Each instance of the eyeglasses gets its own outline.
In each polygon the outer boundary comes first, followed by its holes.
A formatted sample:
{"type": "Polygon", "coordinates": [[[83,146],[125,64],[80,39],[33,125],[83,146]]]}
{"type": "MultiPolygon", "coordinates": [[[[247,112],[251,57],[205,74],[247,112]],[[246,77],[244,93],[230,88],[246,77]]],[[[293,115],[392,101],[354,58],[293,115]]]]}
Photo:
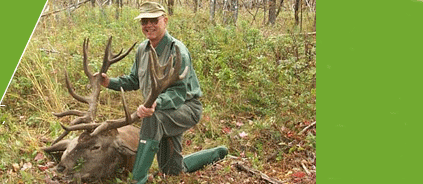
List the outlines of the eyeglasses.
{"type": "Polygon", "coordinates": [[[163,17],[161,16],[156,18],[142,18],[141,21],[140,20],[142,26],[144,26],[148,24],[149,22],[153,25],[157,25],[160,17],[163,17]]]}

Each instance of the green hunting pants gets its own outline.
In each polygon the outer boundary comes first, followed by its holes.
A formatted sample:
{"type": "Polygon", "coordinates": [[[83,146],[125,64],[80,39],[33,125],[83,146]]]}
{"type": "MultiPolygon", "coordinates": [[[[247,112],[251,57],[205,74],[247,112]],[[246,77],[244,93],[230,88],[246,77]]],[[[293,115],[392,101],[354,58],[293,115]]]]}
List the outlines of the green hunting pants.
{"type": "Polygon", "coordinates": [[[157,157],[160,170],[164,173],[170,175],[179,175],[184,169],[182,151],[182,134],[189,129],[198,123],[201,117],[202,111],[202,103],[197,99],[193,99],[186,101],[179,109],[163,110],[156,110],[152,117],[144,118],[141,126],[140,137],[141,140],[156,140],[160,142],[157,157]]]}

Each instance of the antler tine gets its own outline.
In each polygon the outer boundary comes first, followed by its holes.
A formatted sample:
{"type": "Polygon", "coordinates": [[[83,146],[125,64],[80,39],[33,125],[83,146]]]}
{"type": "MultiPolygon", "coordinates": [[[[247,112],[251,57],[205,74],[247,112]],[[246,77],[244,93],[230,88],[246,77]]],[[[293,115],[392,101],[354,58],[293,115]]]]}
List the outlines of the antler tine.
{"type": "Polygon", "coordinates": [[[114,55],[111,50],[112,36],[110,36],[105,51],[102,68],[101,67],[100,73],[106,73],[111,65],[119,61],[128,55],[130,51],[134,48],[137,42],[135,42],[122,56],[121,53],[123,52],[123,48],[118,54],[114,55]]]}
{"type": "Polygon", "coordinates": [[[111,54],[111,58],[113,59],[117,57],[121,54],[122,54],[123,50],[124,49],[121,49],[118,54],[111,54]]]}
{"type": "Polygon", "coordinates": [[[132,119],[131,118],[131,116],[127,108],[126,100],[125,99],[124,95],[124,91],[122,87],[121,86],[122,101],[124,109],[125,114],[125,118],[128,120],[132,119]]]}
{"type": "Polygon", "coordinates": [[[61,140],[67,135],[71,132],[68,131],[63,132],[58,138],[57,138],[53,141],[51,145],[53,146],[54,145],[61,140]]]}
{"type": "Polygon", "coordinates": [[[52,114],[59,118],[65,116],[71,115],[82,116],[84,115],[84,112],[76,110],[71,110],[63,112],[59,113],[54,113],[52,114]]]}
{"type": "Polygon", "coordinates": [[[93,81],[94,82],[92,73],[89,71],[88,66],[88,54],[87,54],[89,42],[89,38],[85,38],[84,40],[83,47],[83,55],[84,57],[83,62],[83,66],[84,72],[89,79],[91,85],[93,85],[93,81]]]}
{"type": "Polygon", "coordinates": [[[94,136],[98,134],[103,131],[112,129],[117,128],[128,125],[134,122],[139,119],[135,112],[132,114],[129,113],[124,95],[124,91],[122,87],[121,88],[122,101],[125,114],[125,118],[123,120],[123,118],[116,120],[111,120],[104,122],[91,133],[91,136],[94,136]]]}
{"type": "MultiPolygon", "coordinates": [[[[71,125],[76,125],[82,123],[88,123],[92,120],[91,119],[85,111],[85,116],[76,118],[69,123],[71,125]]],[[[64,137],[70,133],[71,132],[65,129],[64,128],[65,132],[64,132],[57,138],[52,142],[52,146],[53,145],[64,138],[64,137]]],[[[59,116],[57,116],[56,114],[62,114],[63,114],[63,113],[58,113],[54,114],[56,115],[58,118],[59,116]]],[[[60,117],[66,116],[64,115],[62,116],[60,116],[60,117]]],[[[80,112],[80,113],[84,113],[84,112],[80,112]]],[[[69,115],[73,115],[75,114],[71,114],[69,115]]],[[[68,112],[70,111],[66,111],[68,112]]],[[[65,113],[66,113],[65,111],[64,114],[65,113]]],[[[63,129],[63,126],[62,127],[63,129]]]]}
{"type": "Polygon", "coordinates": [[[134,48],[137,43],[136,41],[124,54],[120,55],[121,54],[123,50],[121,50],[119,54],[115,55],[111,61],[111,65],[112,64],[116,62],[119,61],[128,55],[130,51],[134,48]]]}
{"type": "MultiPolygon", "coordinates": [[[[177,62],[175,63],[176,67],[176,71],[180,71],[182,64],[182,58],[181,56],[179,47],[175,45],[176,53],[176,58],[177,62]]],[[[190,67],[186,66],[183,72],[179,75],[179,74],[178,72],[175,76],[177,75],[179,80],[181,80],[185,78],[188,73],[189,69],[189,68],[190,67]]]]}
{"type": "Polygon", "coordinates": [[[75,93],[75,91],[73,89],[69,80],[69,78],[66,70],[63,72],[65,72],[65,76],[66,86],[68,90],[68,91],[71,95],[74,98],[79,101],[84,103],[88,103],[88,99],[81,96],[75,93]]]}
{"type": "Polygon", "coordinates": [[[68,127],[64,126],[66,125],[60,124],[64,130],[68,132],[72,131],[81,130],[91,130],[101,125],[100,123],[91,123],[87,124],[81,124],[75,125],[68,127]]]}

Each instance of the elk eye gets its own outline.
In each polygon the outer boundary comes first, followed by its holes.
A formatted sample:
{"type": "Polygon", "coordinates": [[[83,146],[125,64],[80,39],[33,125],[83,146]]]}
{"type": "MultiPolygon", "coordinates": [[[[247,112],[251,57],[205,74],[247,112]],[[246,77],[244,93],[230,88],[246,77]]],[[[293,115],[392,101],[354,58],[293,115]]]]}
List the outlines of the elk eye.
{"type": "Polygon", "coordinates": [[[97,150],[101,148],[99,147],[101,146],[97,145],[91,148],[93,149],[90,150],[97,150]]]}

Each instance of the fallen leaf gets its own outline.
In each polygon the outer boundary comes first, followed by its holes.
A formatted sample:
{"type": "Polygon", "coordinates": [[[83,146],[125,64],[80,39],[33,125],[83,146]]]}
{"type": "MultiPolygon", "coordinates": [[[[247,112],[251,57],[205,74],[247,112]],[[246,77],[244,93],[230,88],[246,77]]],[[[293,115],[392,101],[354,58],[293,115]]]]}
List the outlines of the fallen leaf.
{"type": "Polygon", "coordinates": [[[236,124],[237,127],[242,127],[240,126],[244,125],[241,121],[237,121],[236,124]]]}
{"type": "Polygon", "coordinates": [[[44,171],[48,169],[50,167],[43,165],[39,165],[37,166],[39,170],[44,171]]]}
{"type": "Polygon", "coordinates": [[[210,116],[206,115],[203,117],[206,122],[209,122],[210,120],[210,116]]]}
{"type": "Polygon", "coordinates": [[[243,131],[244,132],[239,133],[239,136],[242,138],[247,138],[248,134],[243,131]]]}
{"type": "Polygon", "coordinates": [[[297,172],[293,174],[292,175],[296,177],[301,178],[305,176],[305,173],[303,172],[297,172]]]}
{"type": "Polygon", "coordinates": [[[42,152],[38,152],[34,159],[34,161],[38,161],[44,159],[44,156],[42,152]]]}
{"type": "Polygon", "coordinates": [[[54,167],[55,163],[53,162],[47,162],[46,166],[50,168],[53,167],[54,167]]]}
{"type": "Polygon", "coordinates": [[[292,137],[293,136],[293,132],[291,131],[290,130],[287,134],[287,137],[292,137]]]}
{"type": "Polygon", "coordinates": [[[186,140],[186,145],[189,146],[191,145],[192,141],[190,140],[186,140]]]}
{"type": "Polygon", "coordinates": [[[227,127],[226,127],[222,129],[222,133],[223,132],[227,134],[231,133],[231,128],[227,127]]]}
{"type": "Polygon", "coordinates": [[[20,167],[18,163],[13,163],[12,166],[14,171],[17,172],[18,171],[20,167]]]}
{"type": "Polygon", "coordinates": [[[24,164],[23,165],[21,169],[23,171],[27,170],[28,169],[32,168],[32,164],[29,162],[28,162],[24,164]]]}

